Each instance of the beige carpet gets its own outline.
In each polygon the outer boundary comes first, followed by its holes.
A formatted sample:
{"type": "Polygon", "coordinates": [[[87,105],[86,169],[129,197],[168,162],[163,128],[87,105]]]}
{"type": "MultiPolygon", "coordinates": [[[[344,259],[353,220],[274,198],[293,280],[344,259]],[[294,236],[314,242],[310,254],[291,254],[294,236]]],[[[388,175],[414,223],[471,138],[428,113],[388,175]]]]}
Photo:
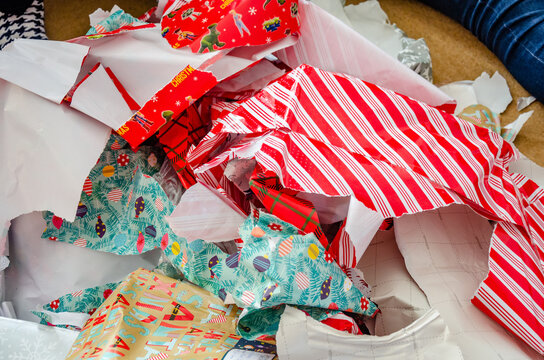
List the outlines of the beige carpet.
{"type": "MultiPolygon", "coordinates": [[[[442,14],[414,0],[380,0],[381,6],[389,16],[391,21],[395,23],[411,37],[416,38],[423,37],[429,46],[433,63],[434,83],[438,85],[460,80],[472,80],[479,76],[483,70],[491,74],[497,71],[506,78],[514,99],[502,117],[503,124],[508,124],[518,116],[515,103],[517,98],[529,95],[509,73],[499,60],[475,37],[460,25],[442,14]]],[[[55,40],[65,40],[85,34],[89,27],[88,14],[100,7],[108,11],[115,3],[134,16],[138,17],[156,4],[156,0],[94,0],[90,1],[56,0],[45,0],[45,25],[48,38],[55,40]]],[[[536,110],[524,127],[515,142],[520,151],[544,167],[544,105],[536,101],[524,111],[536,110]]],[[[359,1],[348,1],[348,3],[356,3],[359,1]]]]}

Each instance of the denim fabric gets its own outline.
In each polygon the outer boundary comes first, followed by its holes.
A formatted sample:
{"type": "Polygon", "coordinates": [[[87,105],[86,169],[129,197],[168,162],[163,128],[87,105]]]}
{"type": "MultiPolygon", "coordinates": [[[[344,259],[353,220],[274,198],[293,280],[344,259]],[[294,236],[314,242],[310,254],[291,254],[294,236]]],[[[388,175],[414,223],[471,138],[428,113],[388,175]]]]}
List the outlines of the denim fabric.
{"type": "Polygon", "coordinates": [[[544,102],[544,0],[422,0],[421,1],[438,10],[462,24],[483,42],[489,49],[493,51],[522,86],[540,101],[544,102]]]}

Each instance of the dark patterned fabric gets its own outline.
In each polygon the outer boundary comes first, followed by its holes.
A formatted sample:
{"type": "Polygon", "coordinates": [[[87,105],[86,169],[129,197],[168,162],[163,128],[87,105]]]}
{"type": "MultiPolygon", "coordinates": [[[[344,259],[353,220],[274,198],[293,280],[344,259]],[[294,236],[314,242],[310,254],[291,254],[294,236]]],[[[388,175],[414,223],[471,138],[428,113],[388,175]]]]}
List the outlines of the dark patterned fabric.
{"type": "Polygon", "coordinates": [[[30,6],[21,14],[13,14],[6,12],[0,12],[0,49],[17,38],[36,39],[47,39],[45,32],[44,21],[44,11],[43,0],[34,0],[30,6]]]}

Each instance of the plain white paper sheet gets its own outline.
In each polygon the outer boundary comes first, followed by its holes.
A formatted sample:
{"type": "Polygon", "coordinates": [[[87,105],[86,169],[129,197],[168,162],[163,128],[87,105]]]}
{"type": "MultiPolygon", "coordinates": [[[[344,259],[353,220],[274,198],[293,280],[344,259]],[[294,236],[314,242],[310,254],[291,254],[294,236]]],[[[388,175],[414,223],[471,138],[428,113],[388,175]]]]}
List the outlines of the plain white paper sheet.
{"type": "Polygon", "coordinates": [[[21,39],[17,39],[5,47],[0,53],[0,78],[8,81],[56,103],[60,104],[64,97],[74,84],[79,73],[83,61],[89,50],[87,46],[60,41],[21,39]]]}

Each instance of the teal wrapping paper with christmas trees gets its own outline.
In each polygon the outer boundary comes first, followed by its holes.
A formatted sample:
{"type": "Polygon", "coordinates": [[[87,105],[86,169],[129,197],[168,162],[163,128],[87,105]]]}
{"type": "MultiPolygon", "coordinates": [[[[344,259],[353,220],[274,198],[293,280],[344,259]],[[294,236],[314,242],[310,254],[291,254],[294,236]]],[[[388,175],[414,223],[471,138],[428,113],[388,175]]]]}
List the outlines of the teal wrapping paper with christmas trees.
{"type": "MultiPolygon", "coordinates": [[[[239,232],[242,242],[241,250],[233,254],[227,254],[214,244],[199,240],[189,242],[173,233],[166,220],[175,207],[153,176],[159,169],[164,156],[153,147],[142,146],[135,153],[117,135],[113,135],[84,185],[75,221],[68,222],[49,212],[43,212],[47,225],[42,237],[121,255],[137,254],[161,247],[169,260],[187,279],[225,300],[229,294],[237,305],[245,309],[240,319],[238,330],[246,338],[254,339],[264,334],[271,335],[275,333],[284,304],[314,307],[313,317],[320,320],[339,311],[344,311],[373,316],[378,309],[352,282],[323,247],[313,234],[302,235],[297,228],[271,214],[255,210],[241,226],[239,232]]],[[[61,311],[89,312],[103,301],[103,296],[91,296],[106,290],[99,287],[83,292],[89,294],[87,304],[78,304],[86,297],[78,298],[70,294],[46,304],[44,310],[56,312],[61,311]]],[[[38,315],[46,322],[48,318],[38,315]]]]}
{"type": "Polygon", "coordinates": [[[270,334],[277,330],[277,323],[283,310],[282,304],[304,305],[322,309],[347,311],[372,316],[378,311],[377,306],[366,297],[352,282],[320,244],[313,234],[301,235],[296,227],[270,214],[256,211],[253,215],[249,216],[240,228],[240,234],[243,244],[241,251],[230,255],[217,251],[215,245],[199,240],[188,243],[183,239],[172,240],[164,251],[167,257],[185,274],[186,278],[217,294],[224,299],[229,293],[237,305],[245,309],[241,316],[238,329],[245,338],[252,338],[263,333],[270,334]]]}
{"type": "Polygon", "coordinates": [[[112,135],[98,161],[90,173],[84,184],[74,222],[68,222],[50,212],[44,212],[46,228],[41,238],[71,243],[77,246],[124,255],[139,254],[153,249],[167,243],[169,228],[163,217],[169,215],[174,207],[158,183],[152,176],[159,171],[164,155],[160,150],[149,146],[141,146],[136,153],[128,147],[126,141],[116,135],[112,135]]]}

